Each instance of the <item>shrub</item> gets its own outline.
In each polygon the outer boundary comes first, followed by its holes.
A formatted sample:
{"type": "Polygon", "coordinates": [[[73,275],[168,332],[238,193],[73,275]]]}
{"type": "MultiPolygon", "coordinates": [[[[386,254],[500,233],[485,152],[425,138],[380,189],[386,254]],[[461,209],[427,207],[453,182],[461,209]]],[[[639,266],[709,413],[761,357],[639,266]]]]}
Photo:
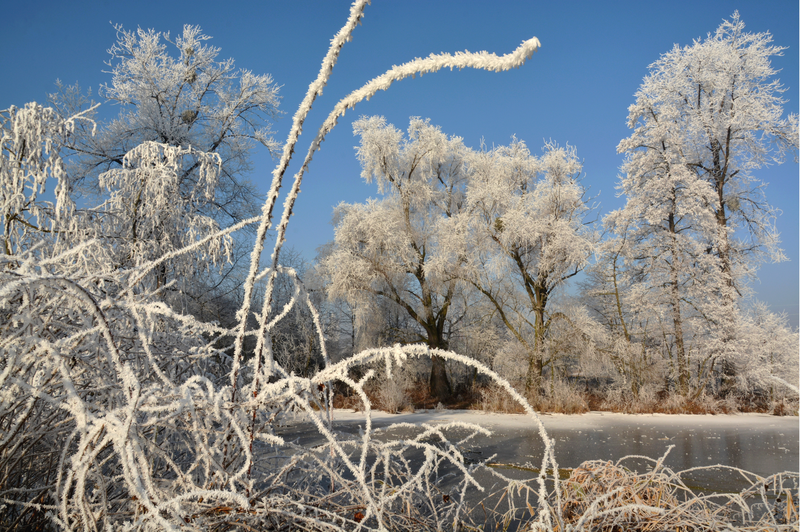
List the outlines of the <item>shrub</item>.
{"type": "Polygon", "coordinates": [[[379,401],[379,406],[384,410],[390,413],[397,413],[410,405],[410,396],[408,392],[409,381],[398,375],[394,375],[383,380],[377,389],[377,394],[379,401]]]}

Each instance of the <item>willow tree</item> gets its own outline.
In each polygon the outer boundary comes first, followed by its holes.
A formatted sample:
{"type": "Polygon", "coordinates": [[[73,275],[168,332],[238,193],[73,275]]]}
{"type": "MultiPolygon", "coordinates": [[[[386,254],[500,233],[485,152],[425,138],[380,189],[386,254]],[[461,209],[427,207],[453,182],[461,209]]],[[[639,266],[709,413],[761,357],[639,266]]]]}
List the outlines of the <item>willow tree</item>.
{"type": "MultiPolygon", "coordinates": [[[[224,228],[256,215],[261,199],[253,183],[249,181],[251,152],[259,145],[276,154],[279,144],[273,139],[270,124],[278,115],[278,88],[269,74],[258,75],[236,67],[233,59],[220,60],[220,48],[209,45],[209,37],[197,26],[187,25],[175,36],[150,29],[132,31],[116,25],[116,40],[110,48],[107,64],[112,79],[99,89],[99,96],[119,109],[116,119],[99,121],[96,130],[85,123],[77,123],[66,140],[63,152],[75,192],[98,198],[84,203],[105,205],[91,216],[99,222],[110,247],[117,242],[135,243],[138,253],[118,253],[116,267],[130,267],[154,257],[154,250],[186,242],[185,226],[175,223],[176,218],[196,219],[203,229],[224,228]],[[168,203],[172,209],[162,210],[158,217],[143,215],[147,203],[168,203]],[[154,192],[169,189],[167,196],[154,192]]],[[[176,281],[171,292],[184,310],[218,305],[232,287],[231,265],[226,265],[222,275],[209,275],[200,267],[192,274],[172,261],[164,261],[154,273],[160,286],[176,281]]],[[[76,87],[62,87],[50,99],[61,114],[68,117],[84,107],[88,97],[76,87]]]]}
{"type": "MultiPolygon", "coordinates": [[[[375,181],[383,198],[370,200],[364,204],[340,204],[334,213],[335,241],[321,265],[330,282],[330,297],[347,299],[367,313],[371,307],[366,304],[373,297],[386,299],[397,305],[412,318],[418,327],[418,333],[407,341],[422,341],[432,348],[448,349],[448,321],[460,283],[444,269],[434,269],[447,236],[441,229],[442,221],[457,214],[464,205],[465,166],[464,159],[467,151],[459,137],[446,137],[439,129],[418,118],[411,119],[407,138],[381,116],[359,119],[354,125],[354,132],[362,138],[357,153],[362,166],[362,177],[369,183],[375,181]]],[[[434,356],[430,377],[430,391],[434,397],[444,398],[452,392],[443,359],[434,356]]]]}
{"type": "Polygon", "coordinates": [[[566,317],[550,313],[549,304],[554,293],[586,265],[594,246],[594,236],[585,222],[590,208],[585,201],[585,190],[579,180],[581,167],[575,148],[547,143],[541,157],[531,155],[524,142],[515,140],[509,145],[470,154],[470,172],[465,208],[448,223],[448,246],[450,267],[489,301],[512,336],[525,347],[529,355],[526,384],[529,394],[538,388],[544,369],[549,363],[544,354],[545,337],[554,317],[566,317]]]}
{"type": "Polygon", "coordinates": [[[74,205],[70,193],[71,187],[60,152],[62,141],[83,115],[77,115],[64,119],[54,110],[32,102],[21,108],[13,106],[0,112],[0,231],[0,254],[11,256],[20,254],[41,246],[48,240],[44,235],[55,235],[69,224],[74,205]],[[55,180],[57,184],[54,191],[55,203],[46,200],[45,192],[49,179],[55,180]]]}

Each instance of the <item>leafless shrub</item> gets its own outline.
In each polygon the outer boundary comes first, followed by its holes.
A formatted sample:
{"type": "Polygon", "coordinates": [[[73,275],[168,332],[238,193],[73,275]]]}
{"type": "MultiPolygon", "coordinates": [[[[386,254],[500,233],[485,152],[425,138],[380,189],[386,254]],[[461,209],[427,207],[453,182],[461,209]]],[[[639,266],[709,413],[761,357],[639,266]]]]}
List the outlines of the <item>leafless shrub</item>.
{"type": "Polygon", "coordinates": [[[386,411],[392,413],[397,413],[408,406],[410,403],[410,397],[408,392],[409,380],[398,375],[395,375],[381,382],[378,386],[378,396],[381,407],[386,411]]]}
{"type": "Polygon", "coordinates": [[[582,393],[573,385],[561,379],[556,378],[546,382],[542,394],[533,397],[529,397],[529,402],[539,411],[557,412],[561,413],[572,414],[587,412],[589,411],[588,402],[582,393]]]}

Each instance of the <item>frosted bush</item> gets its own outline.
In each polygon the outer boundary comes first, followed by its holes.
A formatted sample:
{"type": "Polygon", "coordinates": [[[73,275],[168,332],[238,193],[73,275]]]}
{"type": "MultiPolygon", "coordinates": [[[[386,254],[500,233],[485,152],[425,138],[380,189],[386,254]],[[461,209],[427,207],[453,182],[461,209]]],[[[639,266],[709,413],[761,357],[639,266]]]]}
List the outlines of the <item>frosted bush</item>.
{"type": "Polygon", "coordinates": [[[539,410],[572,414],[586,412],[589,410],[588,403],[582,393],[573,384],[566,382],[559,378],[544,382],[544,393],[540,396],[529,399],[534,407],[539,410]]]}
{"type": "Polygon", "coordinates": [[[410,404],[410,397],[408,392],[408,388],[411,383],[406,377],[395,374],[378,384],[377,395],[379,403],[384,410],[391,413],[397,413],[410,404]]]}
{"type": "MultiPolygon", "coordinates": [[[[2,404],[4,425],[0,458],[6,467],[3,522],[10,523],[32,508],[45,512],[62,529],[207,530],[238,522],[257,529],[351,529],[359,523],[369,529],[410,529],[422,523],[433,528],[451,527],[467,517],[466,492],[483,489],[474,474],[485,465],[466,461],[459,447],[476,434],[489,434],[478,426],[456,423],[434,426],[399,423],[379,431],[389,435],[398,428],[415,432],[400,439],[375,439],[365,387],[375,384],[376,372],[370,371],[358,382],[349,378],[351,368],[381,364],[384,377],[398,374],[406,360],[434,354],[422,345],[370,350],[323,369],[308,379],[283,373],[257,388],[249,386],[254,374],[248,365],[241,370],[238,384],[247,391],[235,402],[225,374],[231,369],[230,358],[197,335],[198,329],[212,335],[227,333],[172,312],[148,293],[134,295],[118,287],[146,272],[108,274],[117,290],[113,300],[79,271],[74,278],[53,276],[19,257],[13,270],[2,269],[4,305],[11,318],[2,340],[12,356],[4,359],[2,404]],[[336,434],[330,425],[329,388],[334,380],[346,384],[361,401],[368,418],[359,436],[336,434]],[[280,425],[299,412],[319,430],[319,442],[305,448],[282,439],[280,425]],[[461,479],[442,485],[445,465],[461,479]],[[448,504],[442,504],[442,489],[447,489],[448,504]]],[[[435,354],[497,376],[468,358],[439,350],[435,354]]],[[[50,259],[52,269],[67,270],[69,252],[50,259]]],[[[549,445],[541,469],[557,468],[549,445]]],[[[298,280],[296,301],[308,301],[298,280]]],[[[547,475],[540,476],[542,491],[547,475]]]]}

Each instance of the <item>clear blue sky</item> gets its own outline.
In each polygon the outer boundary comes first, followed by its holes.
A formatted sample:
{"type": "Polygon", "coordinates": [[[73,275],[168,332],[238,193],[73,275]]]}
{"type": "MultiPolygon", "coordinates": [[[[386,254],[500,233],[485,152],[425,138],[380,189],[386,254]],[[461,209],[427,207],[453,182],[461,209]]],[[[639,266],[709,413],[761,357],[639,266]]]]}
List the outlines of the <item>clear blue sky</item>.
{"type": "MultiPolygon", "coordinates": [[[[585,181],[601,205],[601,214],[623,205],[615,189],[621,158],[615,151],[619,141],[630,134],[625,123],[627,109],[649,65],[676,43],[686,45],[714,30],[737,9],[751,32],[771,31],[776,44],[790,48],[773,62],[788,90],[786,112],[798,113],[798,2],[794,0],[749,1],[740,0],[649,2],[636,1],[532,2],[374,0],[351,42],[345,46],[328,87],[310,115],[299,153],[304,154],[311,136],[337,100],[393,65],[435,52],[467,50],[507,53],[524,40],[536,35],[543,46],[522,69],[500,74],[480,71],[442,72],[399,83],[351,111],[328,138],[310,166],[289,230],[288,244],[313,260],[316,248],[334,237],[329,215],[340,201],[357,202],[378,194],[374,187],[363,184],[353,148],[352,121],[361,115],[382,115],[403,130],[410,116],[429,118],[447,134],[462,136],[467,145],[506,144],[514,134],[536,151],[546,138],[575,145],[584,163],[585,181]]],[[[116,35],[110,22],[179,34],[184,24],[199,24],[221,50],[221,58],[234,58],[238,67],[271,74],[281,87],[283,118],[275,124],[278,141],[286,138],[294,111],[315,76],[331,39],[347,18],[348,1],[237,2],[177,1],[117,2],[105,1],[5,3],[0,21],[0,108],[45,100],[57,79],[95,89],[110,81],[104,63],[116,35]]],[[[788,312],[795,327],[798,322],[798,165],[791,161],[758,173],[768,183],[767,198],[784,213],[777,221],[789,262],[762,267],[756,291],[775,310],[788,312]]],[[[274,161],[259,151],[254,160],[253,180],[266,191],[274,161]]],[[[117,112],[107,104],[104,113],[117,112]]]]}

